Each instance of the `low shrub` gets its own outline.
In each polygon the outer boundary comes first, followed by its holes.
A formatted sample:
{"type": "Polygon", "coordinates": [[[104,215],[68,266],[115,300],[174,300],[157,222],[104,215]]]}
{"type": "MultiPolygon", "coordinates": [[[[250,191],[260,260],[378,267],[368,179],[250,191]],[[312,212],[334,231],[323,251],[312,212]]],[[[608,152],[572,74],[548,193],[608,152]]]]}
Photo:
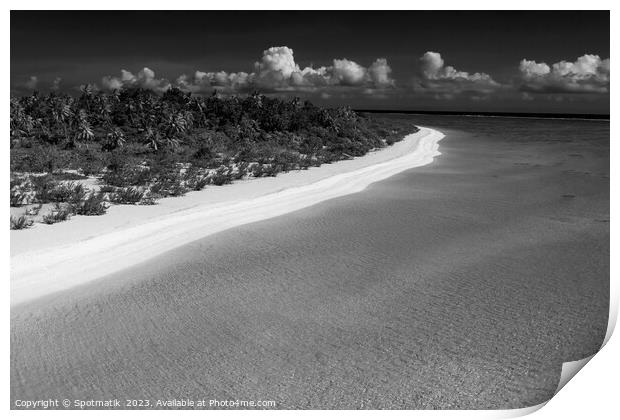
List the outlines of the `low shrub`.
{"type": "Polygon", "coordinates": [[[263,175],[263,164],[259,163],[256,164],[252,166],[252,175],[257,178],[262,177],[263,175]]]}
{"type": "Polygon", "coordinates": [[[10,216],[10,229],[13,230],[19,230],[26,229],[32,226],[33,225],[33,221],[25,216],[26,215],[22,215],[18,217],[10,216]]]}
{"type": "Polygon", "coordinates": [[[183,175],[175,168],[160,173],[156,181],[150,185],[150,189],[151,193],[162,197],[166,197],[171,196],[175,197],[184,195],[188,190],[184,185],[183,175]]]}
{"type": "Polygon", "coordinates": [[[233,180],[239,180],[241,179],[247,174],[249,165],[247,162],[243,162],[239,163],[236,169],[231,175],[233,180]]]}
{"type": "Polygon", "coordinates": [[[150,169],[139,166],[123,166],[125,167],[116,168],[105,173],[102,178],[102,181],[106,184],[118,187],[139,186],[148,184],[152,178],[152,174],[150,169]]]}
{"type": "Polygon", "coordinates": [[[42,221],[47,224],[52,224],[64,221],[70,219],[71,213],[71,207],[65,206],[60,205],[62,204],[56,203],[54,207],[48,214],[44,215],[42,221]]]}
{"type": "Polygon", "coordinates": [[[184,195],[188,190],[178,181],[167,179],[160,179],[153,183],[150,188],[150,192],[156,196],[165,197],[171,196],[175,197],[184,195]]]}
{"type": "Polygon", "coordinates": [[[88,191],[82,184],[78,184],[74,185],[68,198],[67,202],[71,204],[80,202],[84,200],[86,198],[88,191]]]}
{"type": "Polygon", "coordinates": [[[144,191],[134,187],[126,187],[117,189],[112,193],[110,195],[110,201],[116,204],[136,204],[141,202],[145,196],[145,192],[144,191]]]}
{"type": "Polygon", "coordinates": [[[99,192],[104,194],[107,193],[114,193],[117,191],[117,187],[112,186],[108,185],[104,185],[99,188],[99,192]]]}
{"type": "Polygon", "coordinates": [[[156,201],[155,197],[152,196],[145,192],[144,196],[143,197],[140,202],[136,203],[139,205],[155,205],[156,203],[156,201]]]}
{"type": "Polygon", "coordinates": [[[78,203],[84,200],[86,197],[87,192],[85,188],[82,184],[71,181],[70,183],[56,185],[48,194],[49,201],[54,202],[59,202],[78,203]]]}
{"type": "Polygon", "coordinates": [[[199,191],[203,189],[209,184],[210,184],[210,180],[208,176],[203,176],[199,178],[198,178],[195,183],[194,182],[193,188],[195,191],[199,191]]]}
{"type": "Polygon", "coordinates": [[[35,195],[35,200],[40,203],[46,203],[52,201],[51,196],[52,191],[60,184],[52,178],[49,174],[39,176],[32,176],[29,180],[35,195]]]}
{"type": "Polygon", "coordinates": [[[216,170],[215,174],[210,176],[211,183],[217,186],[220,186],[226,184],[230,184],[232,181],[232,176],[228,168],[221,167],[216,170]]]}
{"type": "Polygon", "coordinates": [[[26,192],[22,191],[19,187],[15,187],[10,190],[10,206],[13,207],[19,207],[25,204],[27,200],[29,194],[26,192]]]}
{"type": "Polygon", "coordinates": [[[263,168],[263,175],[261,176],[266,176],[275,177],[282,169],[282,165],[277,165],[272,164],[268,165],[264,165],[263,168]]]}
{"type": "Polygon", "coordinates": [[[205,188],[210,182],[210,178],[202,173],[195,170],[191,170],[185,173],[185,186],[189,189],[196,191],[199,191],[205,188]]]}
{"type": "Polygon", "coordinates": [[[199,168],[195,166],[191,166],[184,172],[182,177],[186,188],[197,191],[202,189],[205,185],[201,181],[204,176],[199,168]]]}
{"type": "Polygon", "coordinates": [[[91,192],[84,200],[78,203],[72,203],[72,210],[75,214],[82,215],[102,215],[106,213],[108,207],[104,194],[91,192]]]}
{"type": "Polygon", "coordinates": [[[301,157],[299,161],[299,165],[300,169],[305,170],[307,170],[311,165],[312,167],[313,163],[312,158],[308,156],[303,156],[305,157],[301,157]]]}
{"type": "Polygon", "coordinates": [[[25,214],[29,216],[37,216],[42,208],[43,205],[41,204],[37,205],[36,205],[26,210],[25,214]]]}
{"type": "Polygon", "coordinates": [[[77,159],[75,159],[75,163],[80,174],[86,177],[93,176],[100,174],[105,166],[104,160],[104,156],[90,149],[87,149],[82,151],[77,159]]]}
{"type": "Polygon", "coordinates": [[[62,155],[64,154],[57,146],[47,145],[40,145],[30,148],[11,149],[10,164],[11,171],[28,172],[40,173],[43,172],[52,172],[58,168],[62,168],[66,161],[62,155]]]}

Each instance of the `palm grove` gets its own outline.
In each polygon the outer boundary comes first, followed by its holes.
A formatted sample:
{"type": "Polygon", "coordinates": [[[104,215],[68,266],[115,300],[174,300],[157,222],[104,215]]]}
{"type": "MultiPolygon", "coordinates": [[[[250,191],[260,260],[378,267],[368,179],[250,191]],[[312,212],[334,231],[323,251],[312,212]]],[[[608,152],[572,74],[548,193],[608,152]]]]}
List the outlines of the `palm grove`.
{"type": "Polygon", "coordinates": [[[256,93],[243,97],[195,96],[173,87],[160,95],[141,88],[129,88],[108,93],[85,86],[78,97],[55,92],[10,98],[10,124],[11,206],[25,208],[23,215],[11,217],[11,229],[30,227],[35,219],[45,223],[54,223],[68,219],[72,214],[89,215],[103,214],[110,204],[154,204],[158,198],[182,195],[191,190],[200,190],[209,185],[222,185],[244,177],[274,176],[280,172],[303,169],[357,156],[398,140],[415,129],[388,118],[379,119],[361,115],[345,107],[325,109],[296,98],[284,100],[256,93]],[[87,188],[81,180],[97,178],[97,187],[87,188]],[[38,216],[44,205],[49,208],[46,215],[38,216]]]}

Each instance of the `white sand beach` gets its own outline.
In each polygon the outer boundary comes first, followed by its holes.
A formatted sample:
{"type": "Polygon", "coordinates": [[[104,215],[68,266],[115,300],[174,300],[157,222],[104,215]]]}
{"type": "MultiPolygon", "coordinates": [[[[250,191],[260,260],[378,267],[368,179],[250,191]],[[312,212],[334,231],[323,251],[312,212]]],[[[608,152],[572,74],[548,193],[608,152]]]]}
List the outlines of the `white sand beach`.
{"type": "Polygon", "coordinates": [[[241,181],[230,185],[208,188],[202,191],[190,193],[184,197],[163,199],[155,206],[113,206],[106,215],[97,217],[77,216],[68,222],[52,225],[37,224],[33,229],[11,232],[11,306],[92,281],[143,262],[185,244],[233,227],[270,218],[301,209],[329,199],[361,191],[371,184],[408,169],[428,164],[439,154],[438,143],[444,136],[441,132],[420,126],[420,131],[391,146],[352,160],[338,162],[305,171],[290,172],[274,178],[241,181]]]}

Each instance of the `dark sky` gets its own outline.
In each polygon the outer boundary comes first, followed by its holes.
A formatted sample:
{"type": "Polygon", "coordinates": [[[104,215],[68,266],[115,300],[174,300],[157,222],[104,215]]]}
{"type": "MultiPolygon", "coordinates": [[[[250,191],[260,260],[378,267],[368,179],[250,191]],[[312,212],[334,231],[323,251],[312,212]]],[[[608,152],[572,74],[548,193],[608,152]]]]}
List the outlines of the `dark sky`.
{"type": "MultiPolygon", "coordinates": [[[[195,72],[245,72],[251,74],[260,89],[280,95],[301,95],[323,105],[346,104],[361,108],[487,111],[609,113],[609,64],[610,44],[608,12],[478,12],[385,11],[381,12],[223,12],[207,11],[123,12],[11,11],[11,89],[13,94],[24,94],[35,88],[45,92],[51,88],[56,78],[61,78],[60,89],[72,93],[83,83],[95,83],[103,89],[102,76],[121,77],[121,68],[138,77],[129,83],[144,83],[137,73],[145,67],[155,71],[155,80],[165,79],[172,83],[183,73],[193,78],[195,72]],[[254,63],[261,60],[264,49],[285,45],[294,51],[294,60],[300,69],[327,67],[321,78],[307,78],[300,84],[274,69],[255,70],[254,63]],[[377,58],[385,58],[392,72],[380,71],[387,79],[371,75],[370,67],[377,58]],[[522,59],[548,64],[549,72],[533,65],[534,75],[518,68],[522,59]],[[440,53],[443,65],[433,67],[437,56],[419,60],[428,51],[440,53]],[[360,65],[346,62],[344,68],[334,70],[333,60],[344,58],[360,65]],[[554,71],[553,64],[563,61],[574,64],[569,69],[554,71]]],[[[218,84],[211,82],[192,87],[202,92],[218,84]]],[[[243,91],[243,86],[218,86],[228,92],[243,91]]]]}

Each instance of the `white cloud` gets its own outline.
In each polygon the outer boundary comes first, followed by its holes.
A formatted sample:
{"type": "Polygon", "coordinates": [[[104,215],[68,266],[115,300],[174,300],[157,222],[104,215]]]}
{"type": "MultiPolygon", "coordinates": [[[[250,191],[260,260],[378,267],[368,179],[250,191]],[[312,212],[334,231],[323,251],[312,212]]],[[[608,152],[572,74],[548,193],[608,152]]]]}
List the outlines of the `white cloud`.
{"type": "MultiPolygon", "coordinates": [[[[247,92],[256,89],[269,92],[310,91],[334,87],[359,87],[376,91],[394,86],[395,82],[391,75],[392,70],[385,58],[379,58],[367,68],[349,59],[334,59],[329,66],[316,67],[310,66],[302,68],[296,63],[293,50],[285,46],[264,49],[261,59],[254,63],[254,71],[250,73],[221,71],[215,72],[196,71],[193,75],[183,74],[176,79],[175,85],[184,90],[196,93],[207,93],[216,90],[227,93],[247,92]]],[[[120,76],[107,76],[102,79],[103,87],[110,90],[131,86],[137,86],[162,92],[172,86],[166,79],[157,79],[153,70],[146,67],[135,75],[127,70],[121,70],[120,76]]]]}
{"type": "Polygon", "coordinates": [[[285,46],[270,48],[264,51],[261,59],[254,64],[254,72],[250,73],[209,72],[197,71],[192,78],[184,74],[177,79],[177,85],[182,89],[194,92],[204,92],[215,89],[227,90],[236,92],[257,89],[267,91],[313,91],[334,86],[351,87],[369,87],[379,89],[394,86],[394,81],[391,77],[391,69],[385,58],[378,59],[368,68],[346,58],[333,60],[331,66],[314,67],[310,66],[302,68],[296,63],[293,50],[285,46]]]}
{"type": "Polygon", "coordinates": [[[355,62],[346,59],[334,59],[332,68],[331,69],[331,75],[333,80],[333,84],[339,84],[347,86],[359,86],[364,84],[367,79],[367,70],[355,62]]]}
{"type": "Polygon", "coordinates": [[[501,87],[499,83],[495,82],[489,74],[485,73],[477,72],[473,74],[465,71],[460,71],[451,66],[446,66],[441,54],[437,52],[428,51],[419,59],[420,67],[420,76],[418,82],[418,89],[427,90],[434,92],[440,93],[440,97],[452,98],[453,95],[465,92],[476,94],[487,94],[496,90],[501,87]]]}
{"type": "Polygon", "coordinates": [[[108,76],[104,76],[102,79],[102,84],[104,88],[111,90],[117,90],[122,88],[123,87],[123,83],[119,78],[108,76]]]}
{"type": "Polygon", "coordinates": [[[392,71],[385,58],[378,58],[368,69],[368,74],[371,80],[376,87],[382,87],[393,86],[395,82],[390,75],[392,71]]]}
{"type": "Polygon", "coordinates": [[[176,85],[181,89],[195,93],[203,93],[210,92],[214,90],[227,91],[243,91],[248,89],[251,84],[251,75],[245,72],[229,73],[223,71],[217,72],[208,72],[196,71],[192,77],[185,75],[181,75],[176,81],[176,85]]]}
{"type": "Polygon", "coordinates": [[[439,53],[428,51],[419,59],[420,63],[421,70],[424,76],[428,79],[435,79],[444,65],[444,61],[439,53]]]}
{"type": "Polygon", "coordinates": [[[546,75],[550,73],[550,67],[545,63],[536,63],[535,61],[525,60],[525,59],[520,62],[519,69],[522,75],[528,78],[542,76],[546,75]]]}
{"type": "Polygon", "coordinates": [[[102,84],[104,88],[112,90],[124,87],[139,87],[147,89],[151,89],[155,91],[162,92],[170,88],[171,84],[165,79],[157,79],[155,76],[155,72],[147,67],[145,67],[135,75],[127,70],[121,69],[121,77],[106,76],[102,78],[102,84]]]}
{"type": "Polygon", "coordinates": [[[293,54],[293,50],[285,46],[281,47],[272,47],[264,51],[261,60],[255,63],[255,67],[259,78],[272,79],[275,81],[284,81],[290,79],[293,73],[300,73],[300,68],[295,62],[293,54]]]}
{"type": "Polygon", "coordinates": [[[293,49],[285,46],[279,47],[272,47],[264,51],[260,61],[255,63],[255,73],[251,73],[251,78],[256,87],[268,90],[293,90],[297,89],[304,90],[313,89],[319,86],[325,86],[331,84],[330,77],[327,67],[312,68],[314,67],[306,67],[302,69],[295,61],[293,49]]]}
{"type": "Polygon", "coordinates": [[[523,59],[519,64],[520,78],[520,89],[527,92],[562,93],[609,93],[610,75],[610,58],[603,60],[597,55],[585,54],[573,62],[561,61],[550,66],[544,62],[538,63],[536,61],[523,59]]]}

